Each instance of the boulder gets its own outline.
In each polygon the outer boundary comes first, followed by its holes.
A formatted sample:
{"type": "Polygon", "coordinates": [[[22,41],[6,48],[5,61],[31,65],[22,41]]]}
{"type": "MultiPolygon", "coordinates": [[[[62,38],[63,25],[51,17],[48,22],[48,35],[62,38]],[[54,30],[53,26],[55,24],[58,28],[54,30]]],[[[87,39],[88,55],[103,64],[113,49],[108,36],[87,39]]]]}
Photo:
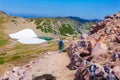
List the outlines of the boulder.
{"type": "Polygon", "coordinates": [[[118,41],[120,44],[120,36],[116,36],[117,43],[118,41]]]}
{"type": "Polygon", "coordinates": [[[107,53],[108,47],[107,49],[107,45],[101,42],[98,42],[94,48],[93,48],[91,53],[92,53],[93,56],[97,56],[102,55],[106,53],[107,53]]]}
{"type": "Polygon", "coordinates": [[[102,21],[102,22],[97,23],[96,27],[93,27],[93,30],[90,31],[91,34],[93,34],[97,32],[105,27],[106,27],[106,22],[102,21]]]}
{"type": "Polygon", "coordinates": [[[92,46],[92,48],[96,45],[97,41],[94,39],[90,39],[90,42],[92,46]]]}
{"type": "Polygon", "coordinates": [[[81,39],[86,39],[88,36],[88,34],[82,34],[81,37],[81,39]]]}
{"type": "Polygon", "coordinates": [[[114,17],[112,14],[111,16],[109,15],[104,17],[106,18],[104,19],[113,19],[114,17]]]}
{"type": "Polygon", "coordinates": [[[114,72],[116,76],[120,79],[120,66],[115,66],[113,69],[114,72]]]}

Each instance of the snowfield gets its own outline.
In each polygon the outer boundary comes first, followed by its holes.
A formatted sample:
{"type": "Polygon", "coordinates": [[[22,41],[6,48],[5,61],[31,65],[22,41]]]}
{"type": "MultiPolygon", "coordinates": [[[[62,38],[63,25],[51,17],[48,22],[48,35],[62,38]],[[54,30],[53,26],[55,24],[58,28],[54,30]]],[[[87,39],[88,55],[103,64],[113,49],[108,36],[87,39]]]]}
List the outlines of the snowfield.
{"type": "Polygon", "coordinates": [[[25,44],[40,44],[38,43],[48,42],[46,40],[42,39],[39,38],[32,29],[25,29],[23,30],[22,30],[18,32],[10,34],[9,33],[10,38],[15,39],[17,39],[18,42],[25,44]]]}

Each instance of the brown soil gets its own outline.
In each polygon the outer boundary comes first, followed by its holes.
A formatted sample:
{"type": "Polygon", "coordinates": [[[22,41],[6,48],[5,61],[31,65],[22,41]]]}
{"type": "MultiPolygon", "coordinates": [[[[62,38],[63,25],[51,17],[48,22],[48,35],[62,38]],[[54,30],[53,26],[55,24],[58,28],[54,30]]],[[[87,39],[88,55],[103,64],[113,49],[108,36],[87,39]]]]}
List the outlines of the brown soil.
{"type": "Polygon", "coordinates": [[[67,54],[67,53],[50,52],[48,53],[44,56],[41,58],[37,59],[33,65],[31,66],[30,70],[27,71],[27,75],[28,74],[26,78],[24,79],[27,80],[31,80],[33,75],[34,77],[39,76],[46,74],[50,74],[54,76],[55,78],[56,76],[56,80],[74,80],[74,75],[76,71],[77,70],[70,71],[72,70],[70,70],[66,67],[70,62],[70,60],[67,54]]]}

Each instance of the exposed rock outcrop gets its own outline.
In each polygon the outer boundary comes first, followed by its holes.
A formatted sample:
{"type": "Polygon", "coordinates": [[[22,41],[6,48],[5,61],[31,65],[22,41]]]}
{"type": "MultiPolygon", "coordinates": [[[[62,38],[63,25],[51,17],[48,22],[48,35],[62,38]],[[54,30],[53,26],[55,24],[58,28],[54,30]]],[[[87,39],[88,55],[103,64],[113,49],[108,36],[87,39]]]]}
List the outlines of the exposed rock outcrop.
{"type": "MultiPolygon", "coordinates": [[[[71,48],[72,51],[69,50],[69,53],[74,54],[71,52],[78,52],[80,56],[81,56],[83,60],[81,61],[87,60],[85,61],[89,62],[89,65],[91,65],[93,64],[97,66],[97,69],[92,73],[90,72],[88,77],[94,78],[98,79],[102,79],[109,78],[107,79],[111,78],[109,77],[110,75],[114,76],[112,77],[113,79],[117,78],[115,79],[120,79],[120,72],[119,68],[120,70],[119,62],[120,58],[118,53],[120,52],[120,12],[117,13],[112,15],[106,16],[104,20],[100,22],[95,25],[92,26],[92,30],[89,32],[89,36],[84,38],[83,34],[81,38],[81,39],[76,42],[72,43],[72,46],[76,46],[71,48]],[[100,71],[98,70],[101,70],[99,74],[104,74],[98,77],[96,73],[100,71]],[[84,42],[84,46],[81,45],[82,42],[84,42]],[[101,66],[96,65],[96,63],[100,65],[101,66]],[[105,66],[105,68],[102,67],[105,66]],[[76,49],[78,50],[73,50],[76,49]],[[90,55],[85,55],[88,54],[90,55]]],[[[79,74],[78,72],[83,67],[79,66],[76,75],[80,75],[78,74],[85,75],[80,72],[79,74]]],[[[92,79],[88,79],[84,77],[84,78],[81,79],[87,80],[91,80],[92,79]]],[[[83,69],[86,70],[84,71],[88,70],[88,72],[89,72],[88,68],[83,69]]],[[[81,64],[82,64],[81,62],[80,66],[81,64]]],[[[87,67],[89,67],[88,65],[87,67]]],[[[94,67],[93,69],[95,69],[94,67]]]]}

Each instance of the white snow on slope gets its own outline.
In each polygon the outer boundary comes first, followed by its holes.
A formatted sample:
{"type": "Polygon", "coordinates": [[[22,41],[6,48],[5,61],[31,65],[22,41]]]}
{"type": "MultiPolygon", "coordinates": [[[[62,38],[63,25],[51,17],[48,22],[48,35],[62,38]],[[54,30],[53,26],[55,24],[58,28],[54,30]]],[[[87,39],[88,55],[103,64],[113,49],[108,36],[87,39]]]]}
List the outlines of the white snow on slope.
{"type": "Polygon", "coordinates": [[[18,32],[10,34],[9,33],[10,38],[17,39],[18,42],[26,44],[37,44],[41,43],[46,42],[46,40],[38,38],[38,37],[32,29],[26,29],[22,30],[18,32]]]}

